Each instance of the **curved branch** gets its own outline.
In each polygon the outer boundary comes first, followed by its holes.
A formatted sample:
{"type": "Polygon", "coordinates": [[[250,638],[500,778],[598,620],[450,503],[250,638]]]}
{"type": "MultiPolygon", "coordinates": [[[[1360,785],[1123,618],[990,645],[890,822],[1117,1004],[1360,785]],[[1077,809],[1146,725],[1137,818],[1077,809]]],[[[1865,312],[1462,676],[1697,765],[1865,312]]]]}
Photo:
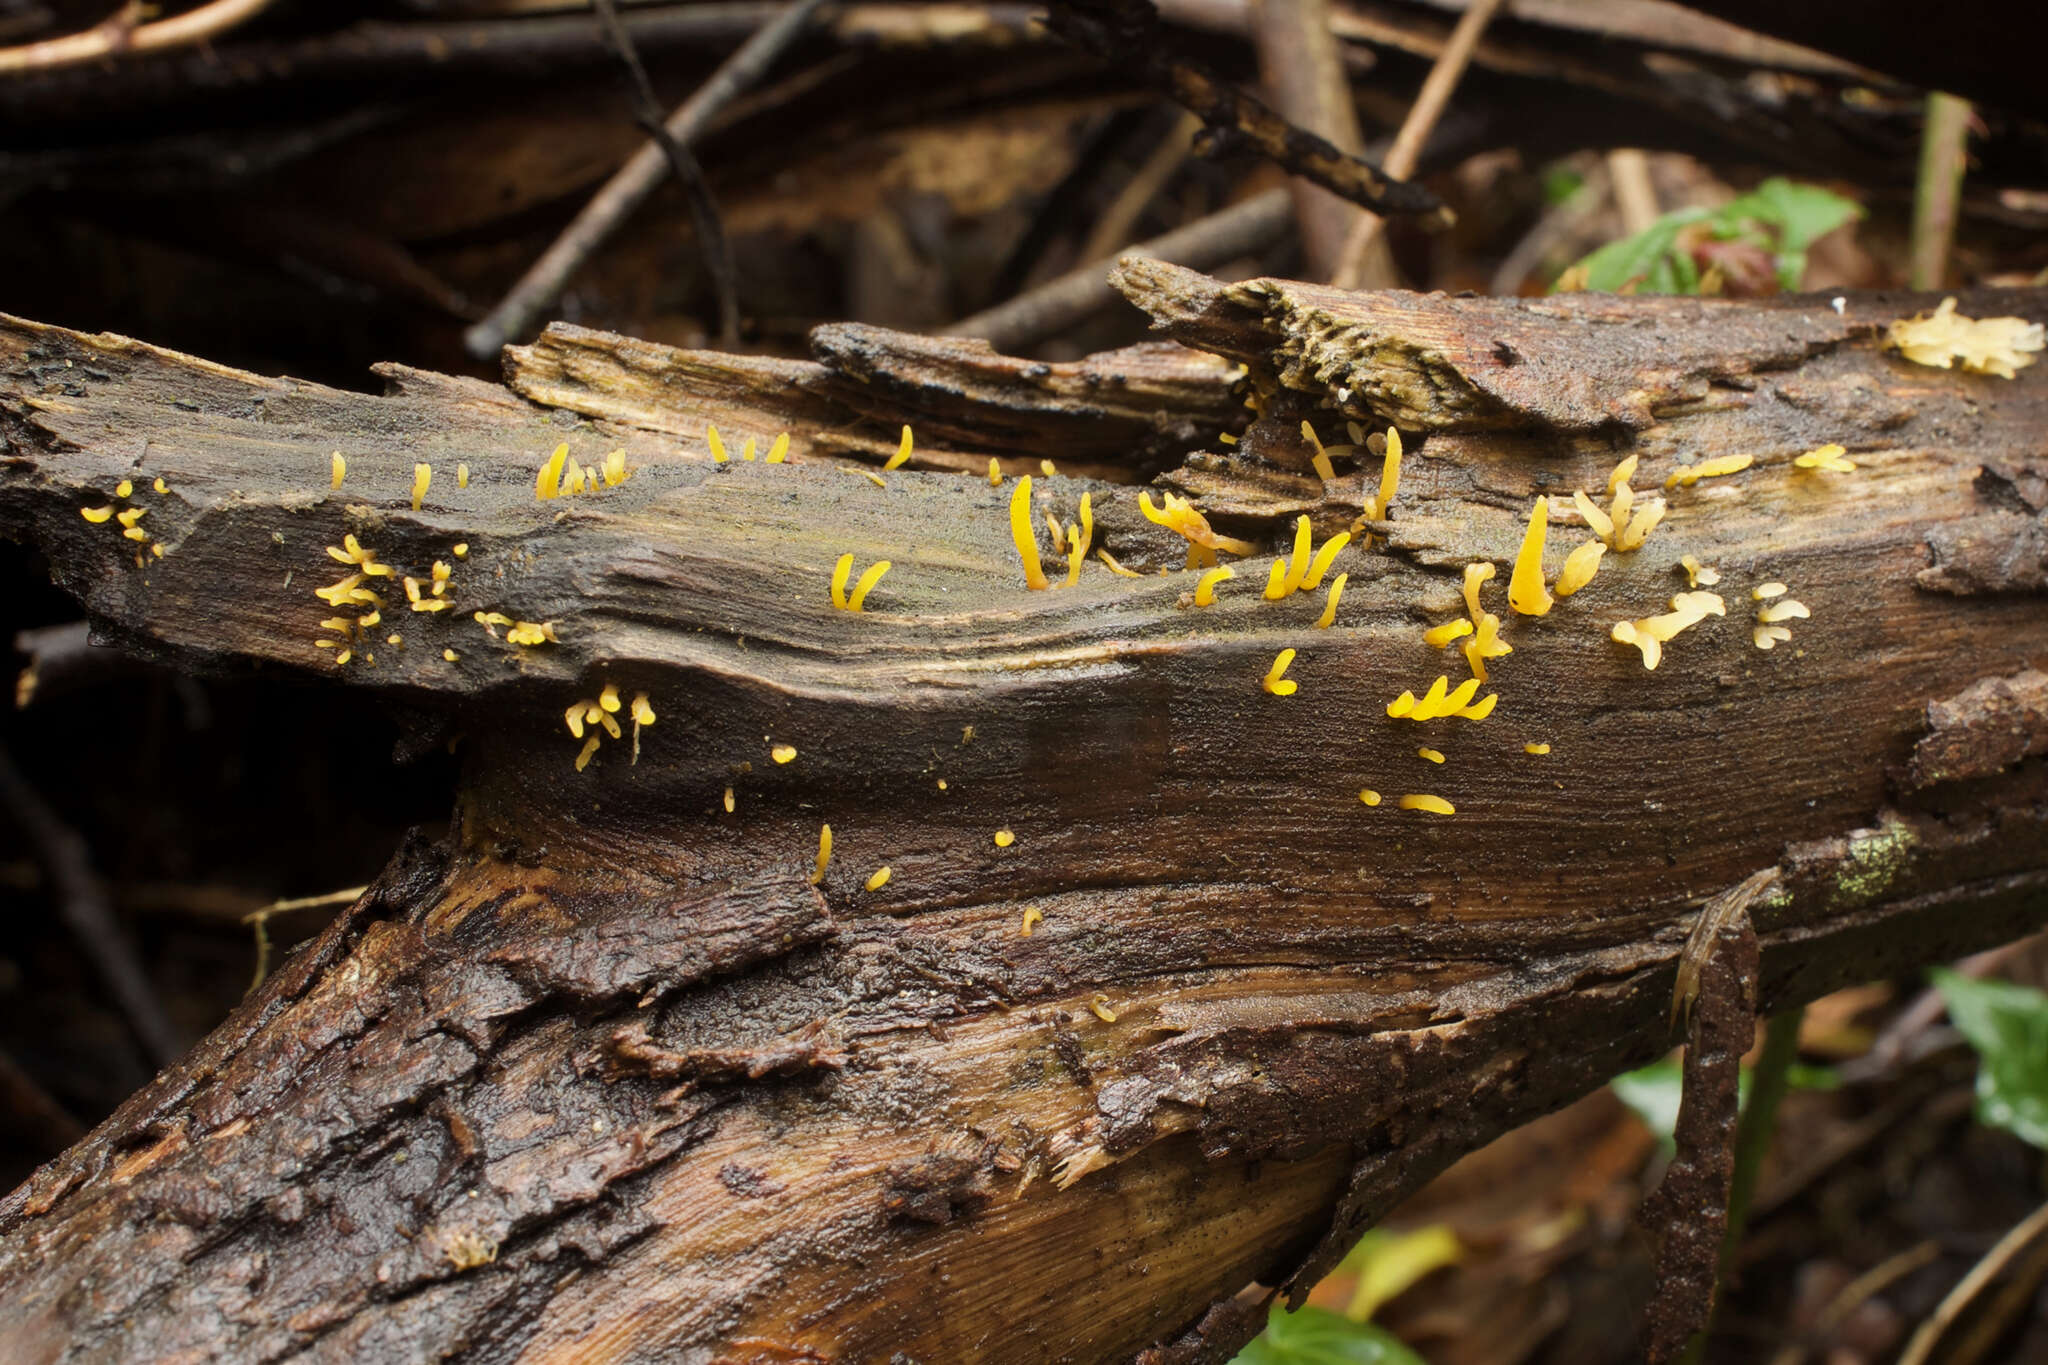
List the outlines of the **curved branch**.
{"type": "Polygon", "coordinates": [[[132,3],[110,19],[84,32],[0,50],[0,74],[60,68],[109,58],[163,51],[207,42],[252,20],[268,8],[272,0],[212,0],[197,9],[166,19],[139,25],[134,20],[145,7],[132,3]]]}

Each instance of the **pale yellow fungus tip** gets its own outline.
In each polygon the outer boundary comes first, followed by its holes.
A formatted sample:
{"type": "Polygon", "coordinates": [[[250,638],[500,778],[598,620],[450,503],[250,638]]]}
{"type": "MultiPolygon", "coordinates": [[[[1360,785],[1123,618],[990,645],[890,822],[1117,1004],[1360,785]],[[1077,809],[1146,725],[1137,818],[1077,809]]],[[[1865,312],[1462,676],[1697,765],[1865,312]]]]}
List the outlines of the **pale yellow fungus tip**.
{"type": "Polygon", "coordinates": [[[1845,458],[1846,450],[1842,445],[1831,443],[1795,457],[1793,463],[1796,468],[1806,470],[1821,470],[1837,472],[1852,472],[1858,467],[1855,462],[1845,458]]]}
{"type": "Polygon", "coordinates": [[[885,471],[898,469],[909,460],[913,451],[913,435],[911,426],[905,423],[902,427],[898,448],[887,460],[884,465],[885,471]]]}
{"type": "Polygon", "coordinates": [[[1340,573],[1332,580],[1324,608],[1314,624],[1317,629],[1328,628],[1334,624],[1336,613],[1345,587],[1348,581],[1348,573],[1340,573]]]}
{"type": "Polygon", "coordinates": [[[1595,576],[1602,558],[1607,548],[1601,541],[1593,540],[1576,547],[1567,557],[1554,586],[1556,597],[1569,597],[1590,583],[1595,576]]]}
{"type": "Polygon", "coordinates": [[[1473,625],[1470,620],[1461,617],[1424,631],[1425,644],[1439,648],[1446,647],[1456,640],[1473,632],[1473,625]]]}
{"type": "Polygon", "coordinates": [[[1204,573],[1198,582],[1194,594],[1194,601],[1197,606],[1206,607],[1213,604],[1217,586],[1221,583],[1235,577],[1235,570],[1228,566],[1219,566],[1204,573]]]}
{"type": "Polygon", "coordinates": [[[1047,477],[1054,477],[1057,473],[1056,466],[1050,458],[1045,458],[1040,460],[1040,472],[1047,477]]]}
{"type": "Polygon", "coordinates": [[[1669,506],[1661,499],[1649,499],[1644,501],[1624,524],[1618,510],[1615,519],[1617,527],[1613,547],[1618,551],[1630,551],[1638,549],[1667,512],[1669,506]]]}
{"type": "Polygon", "coordinates": [[[133,484],[132,480],[124,478],[117,483],[114,496],[125,499],[133,495],[133,484]]]}
{"type": "Polygon", "coordinates": [[[1689,466],[1681,467],[1668,476],[1664,485],[1667,490],[1682,487],[1689,487],[1706,478],[1723,476],[1739,472],[1750,467],[1754,461],[1754,456],[1749,453],[1712,458],[1689,466]]]}
{"type": "Polygon", "coordinates": [[[591,735],[583,746],[575,761],[575,770],[581,772],[586,768],[591,758],[600,746],[599,736],[591,735]]]}
{"type": "Polygon", "coordinates": [[[460,542],[453,546],[451,552],[454,557],[458,559],[465,558],[469,551],[469,545],[465,542],[460,542]]]}
{"type": "Polygon", "coordinates": [[[1524,745],[1525,754],[1540,756],[1547,755],[1551,752],[1551,745],[1546,742],[1529,742],[1524,745]]]}
{"type": "Polygon", "coordinates": [[[136,542],[148,542],[149,534],[138,527],[131,526],[122,532],[123,537],[136,542]]]}
{"type": "Polygon", "coordinates": [[[157,476],[153,481],[152,485],[153,491],[159,494],[167,494],[169,491],[166,480],[161,476],[157,476]]]}
{"type": "Polygon", "coordinates": [[[776,464],[786,463],[791,441],[789,433],[785,431],[778,434],[765,457],[765,463],[776,464]]]}
{"type": "Polygon", "coordinates": [[[146,514],[148,509],[139,507],[131,507],[117,512],[115,520],[125,529],[131,529],[135,527],[142,516],[146,514]]]}
{"type": "Polygon", "coordinates": [[[1296,655],[1296,649],[1286,648],[1279,652],[1261,683],[1263,689],[1275,696],[1285,697],[1294,694],[1299,684],[1284,676],[1296,655]]]}
{"type": "Polygon", "coordinates": [[[999,460],[991,455],[988,466],[988,479],[991,486],[995,487],[999,486],[1002,480],[1002,472],[999,460]]]}
{"type": "Polygon", "coordinates": [[[1118,1013],[1109,1007],[1107,996],[1101,993],[1096,993],[1092,998],[1090,1004],[1091,1011],[1102,1021],[1108,1023],[1115,1023],[1118,1019],[1118,1013]]]}
{"type": "Polygon", "coordinates": [[[847,606],[850,611],[859,612],[864,609],[864,603],[869,593],[892,567],[892,560],[879,560],[862,573],[847,598],[847,606]]]}
{"type": "Polygon", "coordinates": [[[779,765],[787,764],[796,758],[798,752],[794,746],[784,744],[772,746],[771,755],[774,762],[779,765]]]}
{"type": "Polygon", "coordinates": [[[1015,842],[1015,835],[1010,829],[1004,828],[994,832],[993,841],[997,848],[1008,848],[1015,842]]]}
{"type": "Polygon", "coordinates": [[[411,509],[418,512],[430,485],[432,476],[430,464],[425,463],[415,463],[414,476],[411,492],[411,509]]]}
{"type": "Polygon", "coordinates": [[[1463,572],[1463,585],[1462,590],[1470,618],[1476,629],[1481,623],[1483,615],[1479,598],[1480,586],[1496,576],[1496,566],[1490,562],[1474,562],[1466,565],[1463,572]]]}
{"type": "Polygon", "coordinates": [[[467,489],[469,482],[469,472],[466,463],[458,463],[456,476],[458,489],[467,489]]]}
{"type": "Polygon", "coordinates": [[[1050,586],[1042,569],[1034,524],[1030,512],[1031,476],[1027,475],[1020,478],[1012,495],[1009,508],[1009,517],[1013,541],[1023,565],[1027,587],[1032,590],[1043,590],[1050,586]]]}
{"type": "Polygon", "coordinates": [[[1362,803],[1370,807],[1378,806],[1383,801],[1380,793],[1371,789],[1362,789],[1359,794],[1359,798],[1362,803]]]}
{"type": "Polygon", "coordinates": [[[1806,619],[1811,617],[1807,606],[1795,599],[1785,598],[1765,605],[1757,613],[1757,620],[1764,624],[1776,624],[1789,619],[1806,619]]]}
{"type": "Polygon", "coordinates": [[[724,443],[715,425],[707,423],[705,440],[715,463],[728,463],[729,459],[724,443]]]}
{"type": "Polygon", "coordinates": [[[2013,379],[2017,369],[2032,365],[2048,340],[2048,330],[2040,323],[2012,316],[1974,320],[1955,313],[1957,299],[1949,297],[1932,313],[1895,321],[1889,326],[1886,347],[1898,349],[1906,359],[1916,364],[1947,369],[1959,360],[1965,370],[2013,379]]]}
{"type": "Polygon", "coordinates": [[[1441,751],[1427,747],[1420,747],[1417,752],[1419,757],[1436,764],[1441,764],[1446,761],[1445,756],[1441,751]]]}
{"type": "Polygon", "coordinates": [[[96,508],[80,508],[80,515],[89,523],[100,524],[107,522],[114,515],[114,509],[110,506],[96,508]]]}
{"type": "Polygon", "coordinates": [[[164,557],[164,550],[161,542],[152,542],[149,547],[153,557],[160,559],[164,557]]]}
{"type": "Polygon", "coordinates": [[[729,814],[734,812],[736,808],[736,794],[733,786],[727,786],[724,790],[722,800],[724,810],[729,814]]]}
{"type": "Polygon", "coordinates": [[[452,663],[458,661],[460,656],[457,651],[451,648],[443,649],[442,656],[445,661],[452,663]]]}
{"type": "Polygon", "coordinates": [[[884,865],[871,874],[865,881],[865,889],[869,892],[874,892],[883,888],[889,881],[892,875],[892,870],[889,866],[884,865]]]}
{"type": "Polygon", "coordinates": [[[346,460],[339,451],[332,452],[330,466],[331,478],[330,487],[334,489],[340,488],[345,477],[347,466],[346,460]]]}
{"type": "Polygon", "coordinates": [[[628,476],[625,461],[625,453],[623,449],[617,449],[610,452],[605,456],[601,466],[604,484],[608,487],[616,486],[624,482],[628,476]]]}
{"type": "Polygon", "coordinates": [[[1554,599],[1545,586],[1542,563],[1547,523],[1548,498],[1539,496],[1533,503],[1528,524],[1510,576],[1508,600],[1512,610],[1523,615],[1542,616],[1551,609],[1554,599]]]}
{"type": "Polygon", "coordinates": [[[1304,418],[1300,427],[1303,436],[1313,448],[1314,452],[1311,458],[1311,463],[1318,477],[1325,481],[1333,480],[1336,476],[1333,464],[1329,455],[1315,431],[1311,422],[1304,418]]]}
{"type": "MultiPolygon", "coordinates": [[[[1336,557],[1352,538],[1349,531],[1340,531],[1333,535],[1315,552],[1299,585],[1302,590],[1314,590],[1320,586],[1336,557]]],[[[1303,524],[1308,520],[1304,516],[1303,524]]]]}
{"type": "Polygon", "coordinates": [[[1639,462],[1639,455],[1632,454],[1621,461],[1611,470],[1606,483],[1606,491],[1611,495],[1615,494],[1621,487],[1626,486],[1634,474],[1639,462]]]}
{"type": "Polygon", "coordinates": [[[598,701],[598,705],[603,711],[615,713],[620,710],[622,705],[616,684],[608,682],[601,691],[598,701]]]}
{"type": "Polygon", "coordinates": [[[1688,586],[1694,588],[1715,586],[1719,583],[1721,576],[1718,570],[1701,564],[1695,556],[1688,554],[1681,557],[1680,565],[1688,576],[1688,586]]]}
{"type": "Polygon", "coordinates": [[[637,726],[652,726],[656,721],[656,715],[650,704],[648,694],[643,691],[635,694],[631,704],[631,716],[637,726]]]}
{"type": "Polygon", "coordinates": [[[1412,692],[1405,690],[1387,706],[1387,715],[1392,718],[1403,718],[1411,715],[1418,701],[1412,692]]]}
{"type": "Polygon", "coordinates": [[[1774,581],[1769,581],[1758,586],[1752,590],[1752,599],[1760,601],[1767,600],[1781,596],[1788,591],[1787,585],[1782,582],[1774,581]]]}
{"type": "Polygon", "coordinates": [[[1106,548],[1098,548],[1096,552],[1097,556],[1111,572],[1119,576],[1129,578],[1143,578],[1145,575],[1124,566],[1112,556],[1106,548]]]}
{"type": "Polygon", "coordinates": [[[833,838],[831,827],[829,823],[821,825],[820,835],[814,870],[809,880],[813,886],[821,883],[828,867],[831,855],[833,838]]]}
{"type": "Polygon", "coordinates": [[[1442,815],[1451,815],[1455,813],[1454,805],[1442,797],[1430,794],[1409,794],[1401,797],[1398,803],[1401,809],[1427,812],[1442,815]]]}
{"type": "Polygon", "coordinates": [[[756,457],[757,442],[754,436],[750,435],[743,441],[742,458],[744,462],[753,462],[756,457]]]}
{"type": "Polygon", "coordinates": [[[1752,638],[1754,646],[1761,650],[1771,650],[1777,643],[1790,641],[1793,637],[1791,631],[1782,625],[1768,624],[1759,624],[1753,629],[1752,638]]]}
{"type": "Polygon", "coordinates": [[[566,442],[558,445],[539,469],[536,480],[536,500],[554,500],[561,494],[564,466],[569,460],[569,447],[566,442]]]}

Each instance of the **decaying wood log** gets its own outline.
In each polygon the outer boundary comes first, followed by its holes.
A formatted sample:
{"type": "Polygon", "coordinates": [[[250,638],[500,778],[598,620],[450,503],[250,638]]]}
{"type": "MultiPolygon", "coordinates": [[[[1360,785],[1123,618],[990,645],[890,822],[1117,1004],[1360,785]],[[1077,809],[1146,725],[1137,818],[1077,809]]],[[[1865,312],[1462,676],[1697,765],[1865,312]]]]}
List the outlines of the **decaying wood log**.
{"type": "MultiPolygon", "coordinates": [[[[449,838],[411,841],[372,888],[190,1055],[0,1205],[0,1331],[18,1359],[1141,1360],[1219,1360],[1398,1199],[1462,1153],[1668,1047],[1678,954],[1705,900],[1771,867],[1776,887],[1752,905],[1763,1009],[2014,937],[2048,917],[2048,783],[2040,679],[2048,365],[2007,380],[1917,367],[1879,349],[1883,324],[1933,300],[1458,299],[1213,280],[1133,261],[1119,283],[1176,338],[1230,359],[1160,346],[1056,367],[1003,359],[972,343],[826,328],[808,364],[692,353],[563,328],[508,356],[509,388],[391,368],[381,398],[244,374],[116,338],[0,323],[0,532],[35,542],[108,640],[185,665],[377,690],[465,759],[449,838]],[[1753,468],[1673,493],[1664,524],[1543,618],[1511,617],[1490,719],[1390,720],[1388,701],[1462,669],[1421,635],[1459,612],[1463,565],[1512,560],[1534,493],[1596,490],[1629,453],[1648,487],[1685,459],[1744,451],[1753,468]],[[1406,430],[1411,452],[1391,515],[1335,563],[1350,580],[1333,628],[1315,629],[1321,593],[1263,601],[1261,559],[1197,608],[1181,540],[1139,516],[1129,482],[1158,473],[1234,534],[1280,549],[1303,512],[1325,536],[1355,519],[1378,469],[1303,475],[1290,427],[1330,411],[1406,430]],[[1006,516],[1015,476],[1052,458],[1032,497],[1066,522],[1090,493],[1097,540],[1139,577],[1087,563],[1076,586],[1026,591],[1006,516]],[[348,664],[316,646],[347,535],[423,586],[446,563],[452,611],[414,611],[391,579],[348,664]],[[1719,570],[1728,610],[1673,639],[1654,673],[1608,627],[1664,610],[1687,554],[1719,570]],[[611,684],[657,717],[579,767],[564,711],[611,684]],[[623,449],[628,481],[541,502],[535,474],[560,441],[588,468],[623,449]],[[1813,611],[1785,646],[1753,648],[1750,589],[1781,580],[1813,611]],[[827,582],[840,555],[894,563],[860,613],[833,608],[827,582]],[[1794,470],[1791,456],[1832,439],[1850,448],[1854,474],[1794,470]],[[552,640],[516,646],[473,613],[552,625],[552,640]],[[905,421],[920,433],[914,462],[869,482],[905,421]],[[141,507],[145,544],[80,512],[141,507]],[[1300,691],[1271,696],[1259,681],[1284,647],[1300,691]],[[788,464],[737,457],[788,427],[788,464]],[[1407,792],[1448,797],[1453,816],[1398,808],[1407,792]],[[832,861],[812,885],[820,824],[831,823],[832,861]],[[735,458],[703,453],[707,419],[735,458]]],[[[1963,312],[2048,317],[2036,292],[1982,292],[1963,312]]],[[[1549,563],[1585,535],[1559,507],[1549,563]]]]}

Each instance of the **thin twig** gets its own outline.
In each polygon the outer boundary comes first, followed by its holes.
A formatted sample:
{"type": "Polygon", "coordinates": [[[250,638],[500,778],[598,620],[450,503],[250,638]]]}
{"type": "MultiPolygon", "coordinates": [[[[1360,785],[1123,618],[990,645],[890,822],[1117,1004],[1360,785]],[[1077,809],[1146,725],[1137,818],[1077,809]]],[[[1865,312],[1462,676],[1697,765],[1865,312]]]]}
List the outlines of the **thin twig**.
{"type": "MultiPolygon", "coordinates": [[[[1427,76],[1383,163],[1387,175],[1403,180],[1413,175],[1423,148],[1439,120],[1488,23],[1500,7],[1502,0],[1472,0],[1427,76]]],[[[1346,240],[1340,262],[1331,282],[1341,288],[1361,288],[1373,272],[1370,266],[1384,221],[1380,215],[1368,211],[1359,216],[1346,240]]]]}
{"type": "Polygon", "coordinates": [[[184,1048],[134,950],[119,927],[105,883],[93,867],[86,841],[43,800],[4,752],[0,750],[0,800],[24,833],[56,896],[61,916],[82,950],[100,972],[116,1006],[156,1067],[167,1066],[181,1055],[184,1048]]]}
{"type": "Polygon", "coordinates": [[[271,946],[267,927],[269,919],[277,914],[306,909],[353,903],[367,893],[369,887],[364,885],[308,897],[279,900],[242,916],[242,922],[253,927],[257,953],[255,969],[248,991],[253,992],[268,975],[271,946]]]}
{"type": "MultiPolygon", "coordinates": [[[[491,313],[465,333],[465,345],[479,359],[493,358],[508,340],[528,334],[541,314],[555,304],[570,279],[648,197],[671,169],[662,147],[650,141],[617,171],[491,313]]],[[[805,29],[825,0],[800,0],[749,38],[665,123],[665,131],[679,148],[693,144],[718,111],[759,78],[805,29]]]]}
{"type": "MultiPolygon", "coordinates": [[[[1252,33],[1259,60],[1261,92],[1278,113],[1351,155],[1360,154],[1364,146],[1355,103],[1345,71],[1341,42],[1332,29],[1330,0],[1262,0],[1250,8],[1252,33]]],[[[1357,213],[1354,206],[1321,187],[1296,178],[1291,188],[1309,278],[1328,278],[1338,266],[1350,225],[1357,213]]]]}
{"type": "Polygon", "coordinates": [[[615,0],[591,0],[612,47],[626,67],[633,87],[637,124],[660,147],[686,197],[693,225],[717,297],[720,343],[729,348],[737,346],[739,329],[738,280],[722,221],[700,164],[664,127],[662,109],[631,38],[619,16],[615,0]]]}
{"type": "MultiPolygon", "coordinates": [[[[1104,259],[1088,263],[993,308],[962,319],[946,329],[943,335],[984,338],[998,351],[1012,351],[1071,327],[1121,298],[1108,282],[1107,273],[1114,260],[1104,259]]],[[[1223,262],[1262,251],[1285,233],[1293,210],[1287,189],[1275,188],[1128,249],[1122,255],[1150,257],[1198,269],[1211,269],[1223,262]]]]}
{"type": "Polygon", "coordinates": [[[1606,162],[1611,175],[1615,199],[1622,219],[1624,234],[1631,235],[1640,233],[1652,226],[1661,214],[1647,154],[1639,148],[1615,148],[1607,154],[1606,162]]]}
{"type": "Polygon", "coordinates": [[[1898,1359],[1897,1365],[1926,1365],[1942,1336],[1981,1291],[2038,1236],[2048,1229],[2048,1204],[2044,1204],[2006,1234],[1955,1286],[1917,1330],[1898,1359]]]}
{"type": "Polygon", "coordinates": [[[1749,1217],[1763,1159],[1771,1148],[1776,1129],[1777,1112],[1788,1088],[1790,1068],[1795,1060],[1804,1007],[1796,1007],[1772,1017],[1766,1027],[1764,1044],[1751,1073],[1751,1092],[1738,1122],[1720,1272],[1724,1283],[1730,1275],[1749,1217]]]}
{"type": "Polygon", "coordinates": [[[136,23],[144,6],[130,3],[114,16],[84,32],[0,50],[0,74],[53,69],[117,57],[196,45],[207,41],[251,20],[267,8],[272,0],[215,0],[189,12],[151,23],[136,23]]]}
{"type": "Polygon", "coordinates": [[[1780,1349],[1771,1359],[1770,1365],[1801,1365],[1811,1349],[1806,1342],[1821,1343],[1857,1309],[1895,1282],[1930,1263],[1940,1254],[1940,1244],[1930,1238],[1894,1255],[1852,1279],[1832,1297],[1815,1318],[1811,1327],[1798,1334],[1803,1338],[1780,1349]]]}
{"type": "Polygon", "coordinates": [[[1183,112],[1164,138],[1126,182],[1106,211],[1096,220],[1078,255],[1082,261],[1096,261],[1110,257],[1127,244],[1140,216],[1193,153],[1193,139],[1202,125],[1192,114],[1183,112]]]}
{"type": "Polygon", "coordinates": [[[1913,289],[1929,290],[1941,288],[1946,275],[1967,157],[1967,138],[1972,109],[1968,101],[1937,91],[1927,95],[1913,222],[1909,280],[1913,289]]]}

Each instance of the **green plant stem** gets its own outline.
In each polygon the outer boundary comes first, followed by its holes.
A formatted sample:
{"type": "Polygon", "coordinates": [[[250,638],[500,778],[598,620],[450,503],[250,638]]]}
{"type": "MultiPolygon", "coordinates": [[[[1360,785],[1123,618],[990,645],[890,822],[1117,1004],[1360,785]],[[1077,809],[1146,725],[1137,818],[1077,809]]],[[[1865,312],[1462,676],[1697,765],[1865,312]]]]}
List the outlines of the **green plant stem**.
{"type": "Polygon", "coordinates": [[[1940,92],[1931,92],[1926,101],[1912,235],[1909,282],[1914,289],[1941,289],[1946,276],[1967,156],[1967,133],[1972,110],[1968,101],[1940,92]]]}

